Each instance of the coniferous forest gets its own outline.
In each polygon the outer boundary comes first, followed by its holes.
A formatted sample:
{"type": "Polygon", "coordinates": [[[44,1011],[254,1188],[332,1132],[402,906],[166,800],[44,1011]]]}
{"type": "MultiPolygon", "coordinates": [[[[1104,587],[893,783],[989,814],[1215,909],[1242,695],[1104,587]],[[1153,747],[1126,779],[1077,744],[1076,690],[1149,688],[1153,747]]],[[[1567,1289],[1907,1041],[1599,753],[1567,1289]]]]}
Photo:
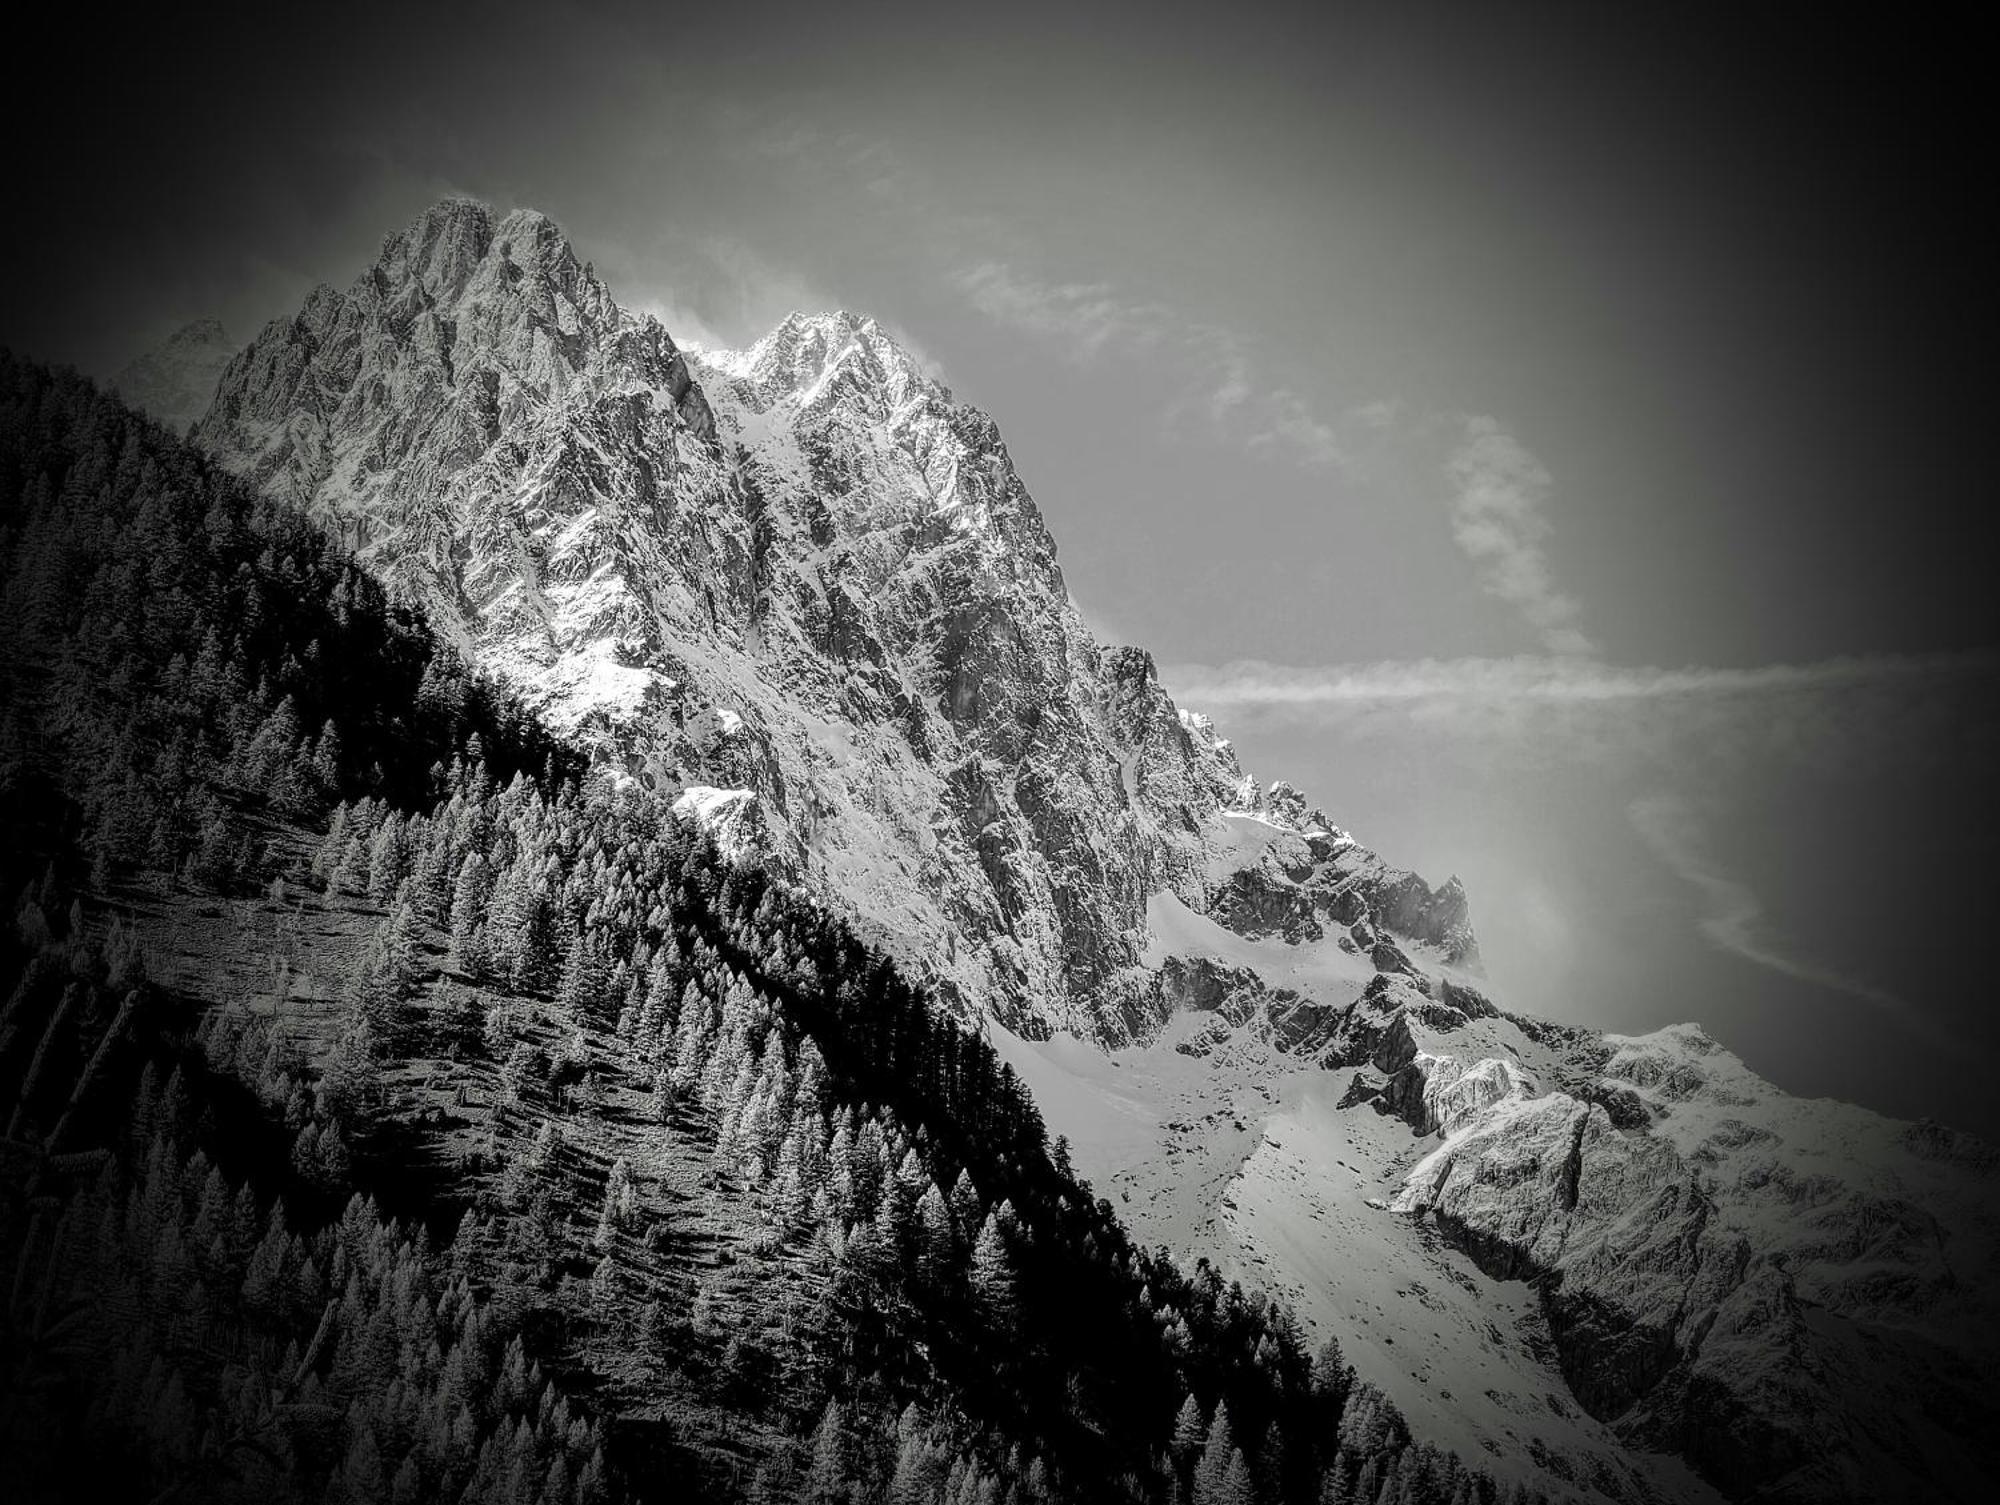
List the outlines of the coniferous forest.
{"type": "Polygon", "coordinates": [[[595,772],[374,583],[334,541],[75,376],[0,357],[0,822],[0,1303],[0,1432],[13,1500],[457,1501],[583,1505],[614,1501],[1063,1502],[1337,1505],[1514,1499],[1467,1462],[1411,1442],[1395,1410],[1265,1296],[1135,1245],[989,1046],[807,899],[756,867],[726,862],[658,796],[595,772]]]}

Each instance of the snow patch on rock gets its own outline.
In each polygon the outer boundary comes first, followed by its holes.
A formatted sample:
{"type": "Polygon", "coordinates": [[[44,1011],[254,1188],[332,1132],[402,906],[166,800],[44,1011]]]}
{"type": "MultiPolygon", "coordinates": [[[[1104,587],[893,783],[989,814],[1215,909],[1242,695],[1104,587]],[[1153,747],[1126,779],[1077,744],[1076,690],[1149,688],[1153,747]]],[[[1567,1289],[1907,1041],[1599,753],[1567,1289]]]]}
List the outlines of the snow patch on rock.
{"type": "Polygon", "coordinates": [[[681,791],[670,807],[675,815],[693,823],[709,837],[721,855],[734,863],[766,857],[769,837],[761,816],[757,793],[747,789],[721,789],[705,786],[689,786],[681,791]]]}

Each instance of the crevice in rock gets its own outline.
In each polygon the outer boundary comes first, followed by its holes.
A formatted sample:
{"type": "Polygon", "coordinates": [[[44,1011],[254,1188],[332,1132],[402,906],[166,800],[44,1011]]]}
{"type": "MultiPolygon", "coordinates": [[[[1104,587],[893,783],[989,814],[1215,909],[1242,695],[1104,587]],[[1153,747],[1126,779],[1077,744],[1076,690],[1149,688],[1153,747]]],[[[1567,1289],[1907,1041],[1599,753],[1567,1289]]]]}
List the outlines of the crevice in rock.
{"type": "Polygon", "coordinates": [[[1578,1116],[1573,1132],[1569,1152],[1563,1165],[1557,1188],[1558,1205],[1566,1212],[1574,1210],[1578,1202],[1583,1156],[1583,1141],[1589,1122],[1588,1110],[1578,1116]]]}

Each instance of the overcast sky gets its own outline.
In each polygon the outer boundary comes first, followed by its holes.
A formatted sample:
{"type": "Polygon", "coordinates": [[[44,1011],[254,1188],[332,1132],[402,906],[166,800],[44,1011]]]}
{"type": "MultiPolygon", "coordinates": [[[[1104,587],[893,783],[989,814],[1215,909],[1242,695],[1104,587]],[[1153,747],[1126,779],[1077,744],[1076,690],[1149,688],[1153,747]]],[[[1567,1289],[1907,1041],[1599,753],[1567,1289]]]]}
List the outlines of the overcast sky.
{"type": "Polygon", "coordinates": [[[1777,1081],[1995,1130],[1969,1045],[2000,1047],[1983,977],[1994,621],[1969,521],[1987,499],[1991,244],[1979,229],[1995,163],[1977,142],[1973,36],[1949,8],[1892,36],[1674,7],[1195,6],[493,7],[460,13],[154,18],[157,34],[53,36],[24,51],[42,106],[17,98],[0,260],[0,341],[106,374],[189,319],[215,315],[242,341],[321,281],[350,282],[387,233],[448,192],[552,213],[620,295],[693,342],[745,344],[795,306],[874,313],[996,418],[1059,539],[1073,594],[1105,636],[1150,645],[1183,701],[1215,712],[1258,773],[1286,777],[1390,857],[1467,878],[1497,985],[1513,1006],[1627,1030],[1696,1017],[1777,1081]]]}

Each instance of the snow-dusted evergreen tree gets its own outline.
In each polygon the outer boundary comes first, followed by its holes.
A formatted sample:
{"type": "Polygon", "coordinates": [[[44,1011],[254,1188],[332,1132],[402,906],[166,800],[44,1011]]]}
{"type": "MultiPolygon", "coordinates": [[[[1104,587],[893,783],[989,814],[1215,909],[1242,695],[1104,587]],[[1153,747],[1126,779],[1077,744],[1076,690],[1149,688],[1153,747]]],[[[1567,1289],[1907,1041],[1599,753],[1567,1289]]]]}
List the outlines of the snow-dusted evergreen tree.
{"type": "Polygon", "coordinates": [[[1199,1454],[1206,1439],[1208,1426],[1201,1407],[1195,1395],[1191,1391],[1184,1400],[1175,1417],[1170,1445],[1177,1464],[1184,1468],[1189,1467],[1199,1454]]]}
{"type": "Polygon", "coordinates": [[[1017,1313],[1018,1294],[1007,1230],[1015,1218],[1011,1205],[1004,1201],[982,1220],[972,1251],[969,1272],[971,1288],[990,1320],[1003,1329],[1011,1324],[1017,1313]]]}

